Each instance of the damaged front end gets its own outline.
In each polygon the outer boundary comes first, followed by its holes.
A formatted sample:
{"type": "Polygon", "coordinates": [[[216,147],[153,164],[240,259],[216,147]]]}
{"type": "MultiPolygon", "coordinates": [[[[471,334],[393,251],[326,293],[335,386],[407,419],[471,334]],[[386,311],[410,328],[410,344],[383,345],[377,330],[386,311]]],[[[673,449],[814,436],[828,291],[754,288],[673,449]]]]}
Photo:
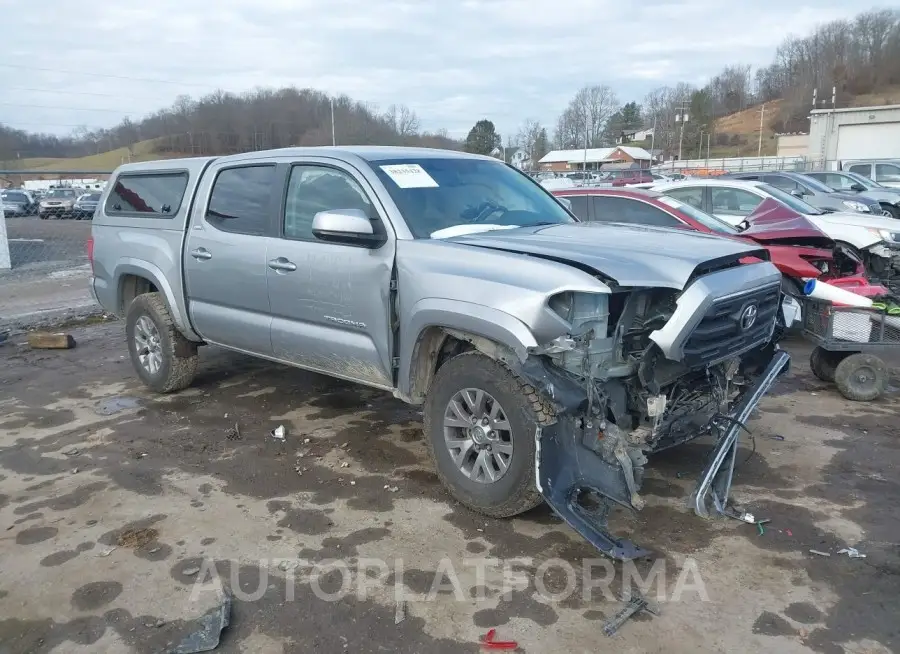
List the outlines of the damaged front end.
{"type": "Polygon", "coordinates": [[[882,284],[894,293],[900,293],[900,232],[884,234],[891,237],[891,240],[880,243],[865,250],[863,254],[865,266],[873,282],[882,284]]]}
{"type": "Polygon", "coordinates": [[[696,513],[707,518],[712,509],[723,511],[727,503],[739,435],[755,406],[789,364],[789,356],[775,346],[782,332],[780,274],[769,262],[732,266],[694,278],[682,292],[659,288],[622,289],[609,293],[563,293],[550,299],[550,307],[571,326],[567,334],[534,350],[518,371],[551,398],[557,407],[557,422],[538,429],[536,436],[536,484],[554,511],[597,548],[614,559],[631,559],[648,554],[630,542],[616,538],[607,531],[607,515],[615,504],[639,511],[645,504],[640,492],[649,455],[705,435],[713,435],[717,444],[690,500],[696,513]]]}

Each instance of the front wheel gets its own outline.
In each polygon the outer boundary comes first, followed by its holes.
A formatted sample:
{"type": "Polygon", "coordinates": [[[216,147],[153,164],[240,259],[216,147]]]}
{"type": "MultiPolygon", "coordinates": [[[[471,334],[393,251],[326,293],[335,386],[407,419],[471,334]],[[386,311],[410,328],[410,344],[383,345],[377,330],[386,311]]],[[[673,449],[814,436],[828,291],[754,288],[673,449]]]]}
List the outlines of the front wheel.
{"type": "Polygon", "coordinates": [[[509,517],[533,508],[543,501],[535,485],[535,436],[537,428],[552,421],[553,410],[534,387],[520,379],[502,364],[478,352],[469,352],[452,358],[439,368],[426,398],[424,416],[425,434],[438,476],[454,498],[471,509],[492,517],[509,517]]]}
{"type": "Polygon", "coordinates": [[[186,388],[192,383],[198,366],[197,345],[184,337],[178,330],[160,293],[139,294],[131,303],[126,314],[126,336],[132,365],[143,383],[158,393],[168,393],[186,388]]]}
{"type": "Polygon", "coordinates": [[[900,207],[891,204],[885,203],[881,203],[882,213],[883,216],[892,218],[896,219],[900,219],[900,207]]]}
{"type": "Polygon", "coordinates": [[[810,356],[810,366],[811,370],[816,377],[822,381],[831,383],[835,381],[835,375],[837,367],[850,353],[846,352],[834,352],[826,350],[820,346],[816,346],[813,350],[810,356]]]}

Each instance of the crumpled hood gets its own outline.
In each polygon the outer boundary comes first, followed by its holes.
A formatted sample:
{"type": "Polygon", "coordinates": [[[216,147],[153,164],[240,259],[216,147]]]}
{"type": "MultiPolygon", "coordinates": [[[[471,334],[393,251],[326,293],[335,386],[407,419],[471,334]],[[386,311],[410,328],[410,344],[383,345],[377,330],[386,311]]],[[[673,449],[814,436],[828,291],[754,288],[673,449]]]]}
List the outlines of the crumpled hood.
{"type": "Polygon", "coordinates": [[[760,242],[808,239],[819,246],[825,241],[831,240],[827,235],[803,215],[793,210],[772,198],[766,198],[747,218],[750,227],[739,234],[760,242]]]}
{"type": "Polygon", "coordinates": [[[472,246],[526,254],[567,263],[595,271],[623,286],[684,288],[699,265],[714,266],[716,262],[727,262],[749,256],[769,259],[766,250],[749,243],[675,229],[615,223],[574,223],[486,232],[450,238],[446,241],[472,246]]]}

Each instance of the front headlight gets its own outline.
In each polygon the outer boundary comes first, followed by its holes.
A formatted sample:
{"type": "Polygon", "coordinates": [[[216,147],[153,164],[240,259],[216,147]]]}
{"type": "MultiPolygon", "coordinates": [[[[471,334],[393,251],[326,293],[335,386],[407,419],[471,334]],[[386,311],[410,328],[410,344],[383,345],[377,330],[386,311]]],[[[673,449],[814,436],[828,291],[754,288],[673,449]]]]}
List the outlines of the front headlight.
{"type": "Polygon", "coordinates": [[[869,228],[868,231],[882,240],[892,243],[900,243],[900,232],[895,232],[888,229],[883,229],[869,228]]]}
{"type": "Polygon", "coordinates": [[[869,207],[863,203],[855,201],[846,200],[841,203],[846,207],[857,212],[870,213],[869,207]]]}

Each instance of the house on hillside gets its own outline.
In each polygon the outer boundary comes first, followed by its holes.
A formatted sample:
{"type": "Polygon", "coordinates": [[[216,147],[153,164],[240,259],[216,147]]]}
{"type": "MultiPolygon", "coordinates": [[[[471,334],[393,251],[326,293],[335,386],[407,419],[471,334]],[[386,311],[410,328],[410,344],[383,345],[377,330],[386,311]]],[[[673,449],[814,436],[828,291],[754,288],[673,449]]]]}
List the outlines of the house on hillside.
{"type": "Polygon", "coordinates": [[[627,146],[619,146],[614,148],[595,148],[551,151],[538,162],[541,170],[560,172],[579,170],[600,170],[605,164],[635,164],[640,168],[649,168],[652,163],[652,156],[643,148],[627,146]]]}
{"type": "Polygon", "coordinates": [[[637,130],[627,130],[622,132],[616,139],[616,144],[619,145],[634,141],[644,141],[653,137],[654,131],[654,127],[637,130]]]}

